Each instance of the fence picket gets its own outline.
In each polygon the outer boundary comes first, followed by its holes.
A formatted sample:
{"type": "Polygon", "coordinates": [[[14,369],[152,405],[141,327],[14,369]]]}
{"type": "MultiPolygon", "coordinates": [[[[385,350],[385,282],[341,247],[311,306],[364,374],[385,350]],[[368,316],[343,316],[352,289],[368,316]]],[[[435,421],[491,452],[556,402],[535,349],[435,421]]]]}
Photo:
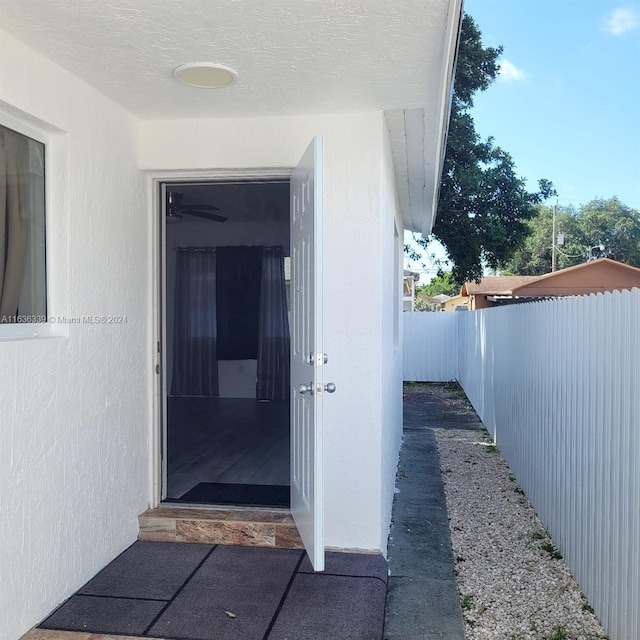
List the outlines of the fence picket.
{"type": "Polygon", "coordinates": [[[440,381],[457,379],[555,541],[612,640],[636,639],[640,625],[640,476],[640,325],[640,289],[628,291],[529,303],[465,313],[404,313],[404,380],[440,381]]]}
{"type": "Polygon", "coordinates": [[[403,316],[403,376],[405,381],[455,381],[457,372],[458,346],[456,336],[455,313],[405,312],[403,316]]]}

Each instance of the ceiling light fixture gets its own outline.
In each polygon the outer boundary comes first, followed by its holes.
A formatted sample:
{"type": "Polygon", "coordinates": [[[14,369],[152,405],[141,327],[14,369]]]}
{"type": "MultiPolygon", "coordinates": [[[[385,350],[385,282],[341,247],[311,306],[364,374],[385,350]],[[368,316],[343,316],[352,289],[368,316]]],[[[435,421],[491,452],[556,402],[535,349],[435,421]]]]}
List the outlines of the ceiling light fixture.
{"type": "Polygon", "coordinates": [[[188,85],[203,88],[221,88],[229,86],[234,83],[239,74],[233,69],[227,66],[220,64],[204,62],[197,63],[189,63],[178,66],[174,69],[173,74],[176,79],[188,85]]]}

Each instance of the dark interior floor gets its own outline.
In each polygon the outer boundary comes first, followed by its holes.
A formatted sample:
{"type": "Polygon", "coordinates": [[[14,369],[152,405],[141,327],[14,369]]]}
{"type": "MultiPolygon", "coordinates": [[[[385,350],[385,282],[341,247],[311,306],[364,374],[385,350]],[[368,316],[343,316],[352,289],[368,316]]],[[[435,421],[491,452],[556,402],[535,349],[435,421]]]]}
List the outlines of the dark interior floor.
{"type": "Polygon", "coordinates": [[[260,485],[289,485],[290,461],[289,430],[289,401],[260,402],[254,399],[230,398],[172,398],[168,399],[167,434],[168,477],[167,498],[178,499],[199,483],[214,483],[260,485]]]}
{"type": "Polygon", "coordinates": [[[190,640],[381,640],[383,631],[387,573],[387,563],[380,554],[326,553],[326,572],[315,574],[304,552],[297,550],[137,541],[40,624],[39,628],[92,633],[190,640]]]}

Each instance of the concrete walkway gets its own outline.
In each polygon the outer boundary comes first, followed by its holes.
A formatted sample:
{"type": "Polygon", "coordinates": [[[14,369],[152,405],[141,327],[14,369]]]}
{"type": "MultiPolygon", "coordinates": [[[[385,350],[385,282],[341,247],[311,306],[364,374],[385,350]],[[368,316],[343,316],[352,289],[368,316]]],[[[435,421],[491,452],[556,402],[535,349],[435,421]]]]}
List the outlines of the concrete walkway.
{"type": "Polygon", "coordinates": [[[405,385],[404,404],[403,444],[400,455],[389,545],[389,575],[384,640],[465,640],[464,623],[455,579],[447,512],[433,428],[466,429],[482,429],[482,424],[457,385],[456,384],[405,385]]]}

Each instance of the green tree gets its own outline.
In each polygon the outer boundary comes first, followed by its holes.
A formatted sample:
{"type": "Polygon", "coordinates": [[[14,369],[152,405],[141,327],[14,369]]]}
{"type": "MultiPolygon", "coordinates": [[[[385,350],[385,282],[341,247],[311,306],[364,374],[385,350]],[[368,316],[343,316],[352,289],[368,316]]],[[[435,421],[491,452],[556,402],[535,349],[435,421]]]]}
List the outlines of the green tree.
{"type": "MultiPolygon", "coordinates": [[[[458,284],[481,277],[485,266],[495,269],[499,268],[521,244],[528,232],[527,222],[535,213],[535,206],[554,192],[550,181],[540,180],[538,192],[531,193],[526,190],[524,180],[516,176],[514,162],[509,154],[493,144],[492,138],[481,140],[469,111],[473,107],[473,95],[488,88],[498,75],[498,60],[503,48],[483,47],[481,34],[473,19],[466,14],[462,21],[458,60],[456,70],[449,128],[437,213],[433,234],[445,247],[452,265],[452,277],[458,284]]],[[[425,248],[431,238],[417,238],[417,242],[425,248]]]]}
{"type": "MultiPolygon", "coordinates": [[[[503,264],[502,274],[525,275],[542,275],[551,271],[552,259],[553,207],[538,205],[534,216],[526,222],[528,234],[519,248],[515,250],[509,260],[503,264]]],[[[563,231],[567,240],[572,235],[567,232],[575,227],[575,223],[572,211],[567,209],[557,209],[556,216],[556,228],[557,232],[563,231]]],[[[570,265],[569,256],[573,255],[575,248],[564,245],[562,254],[557,253],[557,265],[559,269],[570,265]]]]}
{"type": "Polygon", "coordinates": [[[423,285],[417,288],[417,293],[431,297],[442,294],[450,296],[455,295],[459,292],[460,286],[453,278],[451,271],[445,271],[433,278],[427,285],[423,285]]]}
{"type": "MultiPolygon", "coordinates": [[[[556,218],[556,232],[563,234],[564,244],[557,247],[556,262],[558,270],[584,262],[591,257],[608,257],[640,268],[640,212],[622,204],[617,197],[608,199],[596,199],[582,206],[577,210],[572,207],[562,207],[557,209],[556,218]]],[[[544,206],[539,206],[534,217],[526,223],[530,233],[521,246],[504,265],[505,272],[521,275],[540,275],[550,272],[552,267],[553,208],[544,206]]]]}
{"type": "Polygon", "coordinates": [[[581,207],[576,217],[577,227],[576,236],[573,240],[581,245],[587,252],[593,247],[603,245],[604,249],[599,257],[606,257],[635,266],[640,267],[640,212],[621,203],[616,196],[606,200],[602,199],[595,199],[581,207]]]}

